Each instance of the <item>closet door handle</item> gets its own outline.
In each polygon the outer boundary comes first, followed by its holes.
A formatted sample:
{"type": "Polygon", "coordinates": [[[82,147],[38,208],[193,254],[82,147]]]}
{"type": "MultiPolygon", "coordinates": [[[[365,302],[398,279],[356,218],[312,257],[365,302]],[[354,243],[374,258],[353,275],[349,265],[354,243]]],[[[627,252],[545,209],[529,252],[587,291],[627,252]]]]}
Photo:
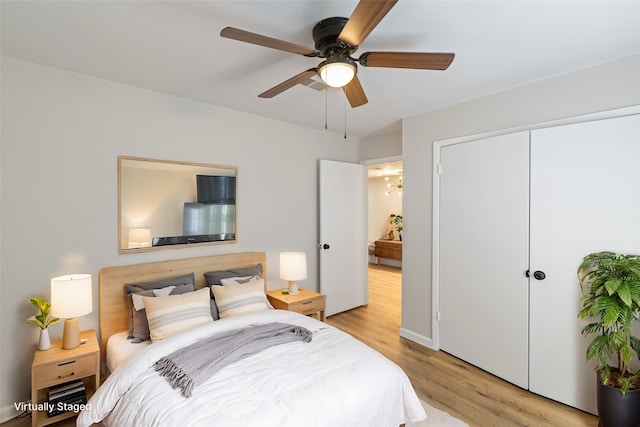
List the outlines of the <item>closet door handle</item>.
{"type": "Polygon", "coordinates": [[[546,278],[546,274],[542,271],[536,271],[533,273],[533,277],[537,280],[543,280],[546,278]]]}

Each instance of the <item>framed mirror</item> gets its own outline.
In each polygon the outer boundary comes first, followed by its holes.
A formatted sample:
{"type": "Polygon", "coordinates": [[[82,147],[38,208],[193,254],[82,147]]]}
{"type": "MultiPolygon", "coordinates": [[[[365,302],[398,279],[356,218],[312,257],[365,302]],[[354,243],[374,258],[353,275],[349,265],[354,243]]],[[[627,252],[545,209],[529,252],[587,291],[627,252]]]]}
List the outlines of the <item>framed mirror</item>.
{"type": "Polygon", "coordinates": [[[192,245],[236,243],[237,239],[236,222],[237,217],[236,204],[236,191],[237,167],[209,164],[182,162],[123,156],[118,156],[118,216],[119,253],[130,253],[182,247],[192,245]]]}

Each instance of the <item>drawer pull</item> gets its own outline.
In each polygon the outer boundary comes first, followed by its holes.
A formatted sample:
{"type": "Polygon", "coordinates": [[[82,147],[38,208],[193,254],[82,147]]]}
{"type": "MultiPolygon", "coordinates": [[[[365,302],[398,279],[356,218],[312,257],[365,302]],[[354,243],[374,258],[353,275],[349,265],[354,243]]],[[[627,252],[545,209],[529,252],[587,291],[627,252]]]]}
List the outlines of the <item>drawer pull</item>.
{"type": "Polygon", "coordinates": [[[72,372],[68,375],[64,376],[58,375],[58,379],[62,379],[62,378],[74,376],[75,372],[72,372]]]}
{"type": "Polygon", "coordinates": [[[77,362],[75,360],[71,360],[73,361],[70,361],[58,364],[58,366],[62,366],[75,363],[77,362]]]}
{"type": "Polygon", "coordinates": [[[304,304],[302,305],[306,305],[311,304],[314,302],[312,301],[306,301],[302,303],[304,304]]]}

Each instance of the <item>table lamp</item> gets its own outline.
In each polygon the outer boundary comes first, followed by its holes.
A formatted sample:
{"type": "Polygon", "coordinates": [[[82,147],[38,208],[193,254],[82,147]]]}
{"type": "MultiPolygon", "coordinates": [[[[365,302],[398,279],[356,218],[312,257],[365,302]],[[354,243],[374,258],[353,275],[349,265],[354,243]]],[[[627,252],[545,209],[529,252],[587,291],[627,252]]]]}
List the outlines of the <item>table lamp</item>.
{"type": "Polygon", "coordinates": [[[307,272],[306,253],[302,252],[284,252],[280,254],[280,278],[288,281],[288,289],[290,295],[297,295],[300,293],[298,288],[297,281],[307,279],[307,272]]]}
{"type": "Polygon", "coordinates": [[[63,349],[72,349],[78,347],[80,343],[79,317],[87,314],[92,311],[92,283],[90,274],[73,274],[57,277],[51,279],[51,315],[57,317],[64,319],[63,338],[63,349]]]}

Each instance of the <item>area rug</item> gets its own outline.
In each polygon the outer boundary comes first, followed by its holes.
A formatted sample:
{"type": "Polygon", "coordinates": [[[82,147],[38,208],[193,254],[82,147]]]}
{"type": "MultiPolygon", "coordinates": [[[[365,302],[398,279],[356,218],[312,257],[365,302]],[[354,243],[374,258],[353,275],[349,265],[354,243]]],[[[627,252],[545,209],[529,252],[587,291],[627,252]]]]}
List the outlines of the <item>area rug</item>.
{"type": "Polygon", "coordinates": [[[453,417],[447,413],[431,406],[425,402],[421,400],[423,406],[427,415],[427,419],[416,423],[407,423],[405,427],[469,427],[469,425],[458,419],[453,417]]]}

